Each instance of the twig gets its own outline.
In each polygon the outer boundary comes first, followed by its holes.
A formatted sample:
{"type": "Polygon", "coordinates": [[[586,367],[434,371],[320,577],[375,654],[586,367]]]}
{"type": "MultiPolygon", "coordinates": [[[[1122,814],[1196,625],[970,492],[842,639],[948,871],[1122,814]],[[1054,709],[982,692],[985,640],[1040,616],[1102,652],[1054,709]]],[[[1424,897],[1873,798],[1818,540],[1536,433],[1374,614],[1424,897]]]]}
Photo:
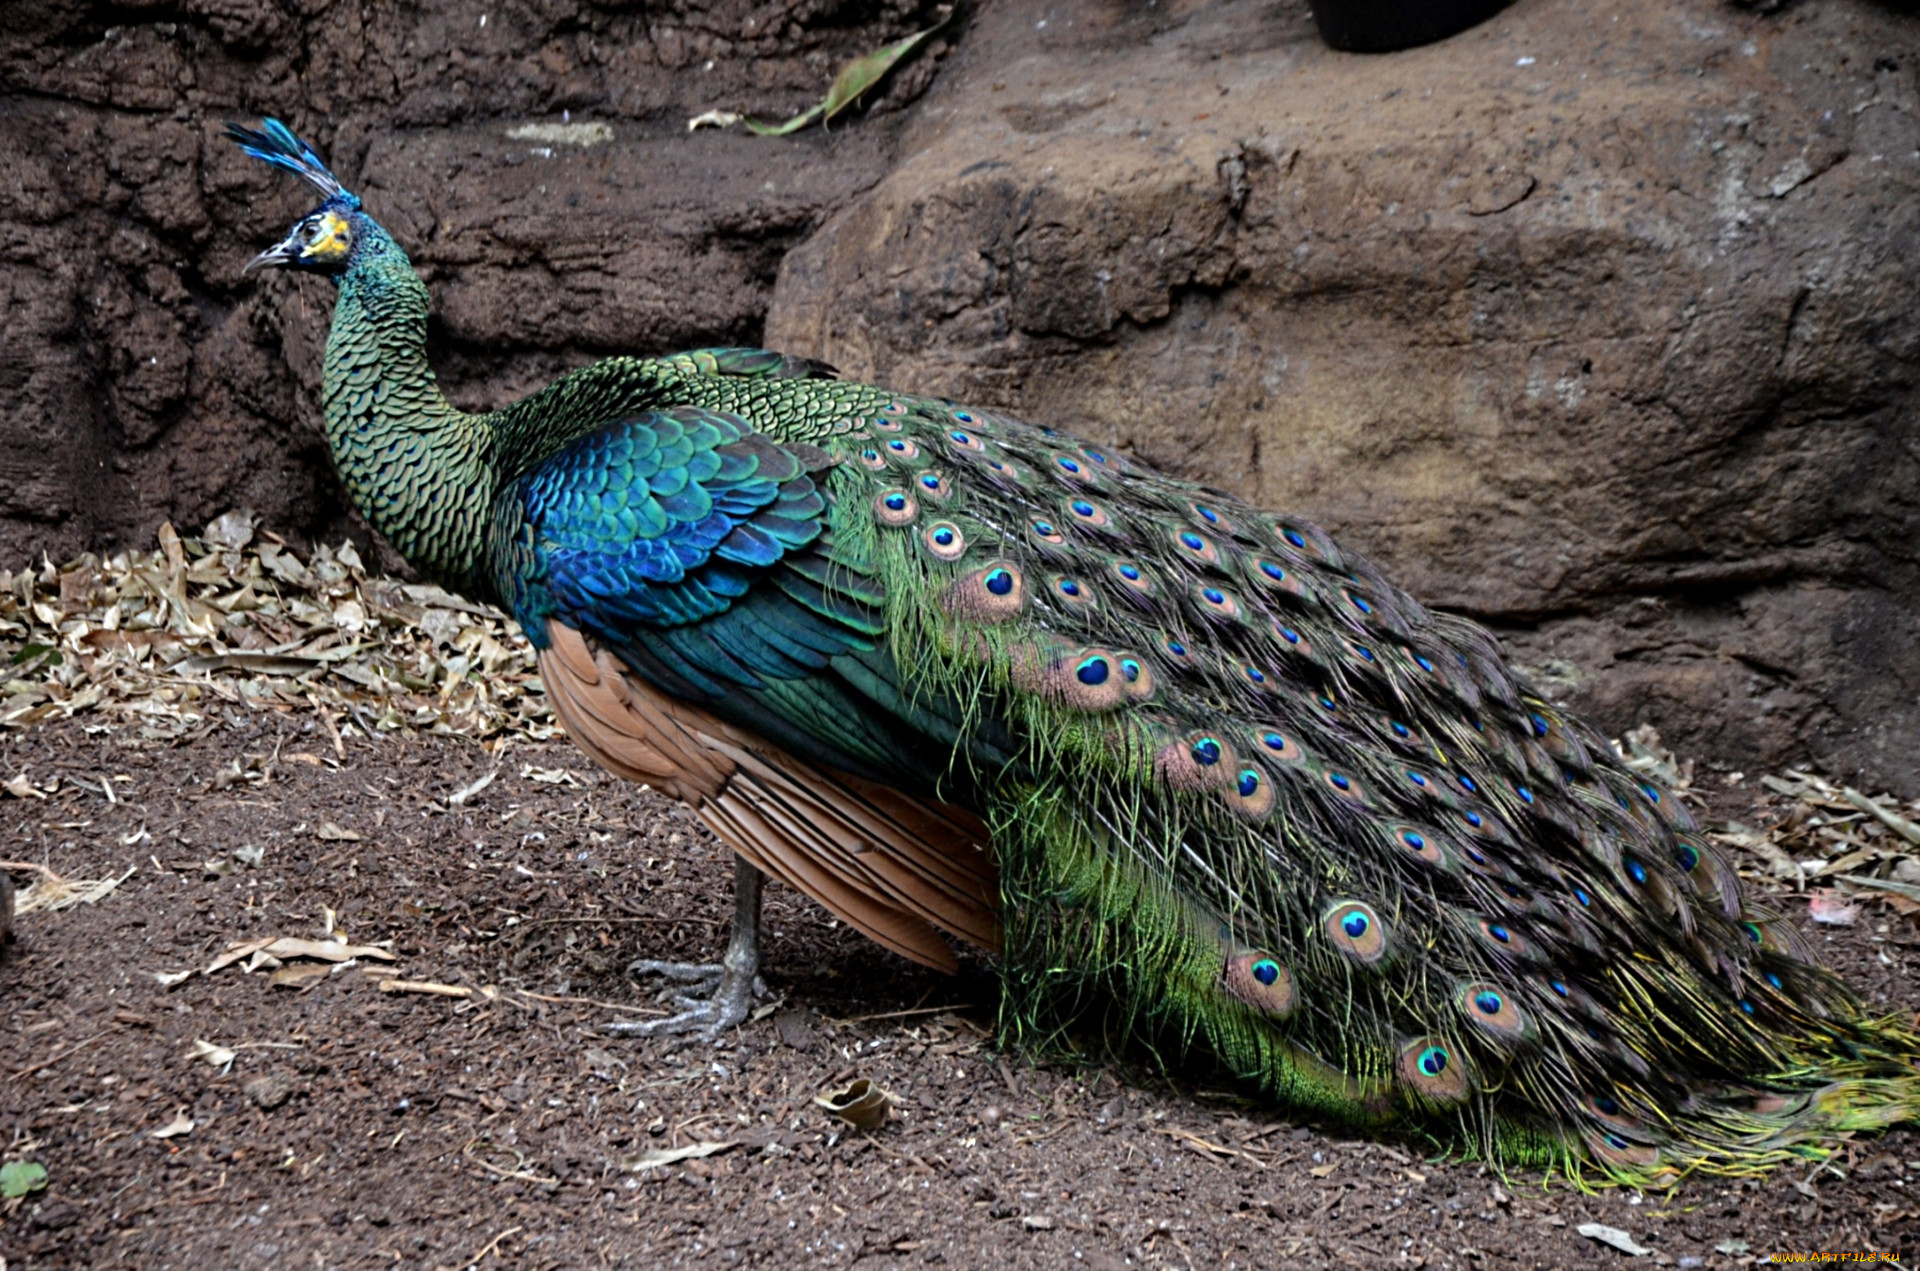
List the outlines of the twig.
{"type": "Polygon", "coordinates": [[[12,1074],[12,1080],[18,1080],[46,1068],[106,1035],[105,1033],[99,1033],[55,1053],[42,1061],[12,1074]]]}
{"type": "Polygon", "coordinates": [[[477,1264],[493,1253],[497,1246],[508,1237],[523,1229],[521,1225],[516,1225],[505,1230],[495,1237],[470,1260],[470,1264],[477,1264]]]}
{"type": "Polygon", "coordinates": [[[838,1022],[845,1023],[857,1023],[888,1019],[901,1018],[951,1011],[972,1009],[977,1005],[972,1003],[963,1003],[914,1008],[852,1017],[838,1022]]]}
{"type": "Polygon", "coordinates": [[[540,994],[518,989],[508,990],[519,995],[550,1003],[587,1005],[623,1011],[664,1015],[670,1013],[662,1009],[624,1004],[601,1000],[540,994]]]}

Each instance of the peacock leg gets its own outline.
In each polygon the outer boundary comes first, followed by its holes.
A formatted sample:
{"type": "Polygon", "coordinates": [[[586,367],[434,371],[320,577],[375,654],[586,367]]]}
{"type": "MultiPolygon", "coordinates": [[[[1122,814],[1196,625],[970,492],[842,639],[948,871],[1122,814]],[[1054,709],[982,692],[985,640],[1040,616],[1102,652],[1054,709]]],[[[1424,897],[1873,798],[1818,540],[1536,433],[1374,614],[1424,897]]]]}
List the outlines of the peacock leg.
{"type": "Polygon", "coordinates": [[[748,1018],[756,1001],[769,995],[760,975],[759,923],[765,874],[742,858],[736,857],[734,925],[727,948],[719,964],[685,963],[644,959],[629,965],[629,973],[638,976],[657,976],[691,986],[684,991],[664,990],[660,997],[682,1007],[680,1013],[665,1019],[645,1022],[618,1022],[607,1025],[608,1032],[621,1036],[650,1036],[697,1033],[711,1041],[748,1018]]]}

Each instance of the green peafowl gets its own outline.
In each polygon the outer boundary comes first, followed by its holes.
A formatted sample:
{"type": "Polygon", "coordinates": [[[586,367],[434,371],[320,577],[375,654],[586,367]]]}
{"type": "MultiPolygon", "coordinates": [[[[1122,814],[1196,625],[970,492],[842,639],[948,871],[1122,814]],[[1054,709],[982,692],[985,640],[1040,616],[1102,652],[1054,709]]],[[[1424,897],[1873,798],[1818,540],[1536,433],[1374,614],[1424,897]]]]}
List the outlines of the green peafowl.
{"type": "Polygon", "coordinates": [[[1421,1133],[1499,1164],[1559,1167],[1574,1176],[1645,1184],[1697,1171],[1736,1175],[1830,1152],[1837,1135],[1913,1119],[1920,1106],[1920,1035],[1869,1015],[1781,917],[1744,897],[1733,870],[1670,793],[1624,769],[1602,739],[1517,679],[1481,628],[1422,607],[1312,525],[1158,473],[1121,453],[995,412],[841,381],[821,363],[734,348],[598,362],[490,415],[450,406],[424,357],[429,297],[402,249],[297,137],[271,119],[258,131],[228,125],[247,153],[304,178],[325,201],[255,262],[326,274],[339,288],[323,373],[326,431],[341,479],[369,520],[422,575],[511,612],[535,647],[554,711],[601,766],[684,799],[738,855],[735,926],[722,965],[636,964],[686,982],[682,1014],[651,1029],[716,1031],[741,1021],[758,991],[760,882],[772,873],[891,950],[939,969],[956,967],[950,936],[999,955],[1008,1040],[1092,1014],[1121,1036],[1208,1058],[1280,1104],[1370,1130],[1421,1133]]]}

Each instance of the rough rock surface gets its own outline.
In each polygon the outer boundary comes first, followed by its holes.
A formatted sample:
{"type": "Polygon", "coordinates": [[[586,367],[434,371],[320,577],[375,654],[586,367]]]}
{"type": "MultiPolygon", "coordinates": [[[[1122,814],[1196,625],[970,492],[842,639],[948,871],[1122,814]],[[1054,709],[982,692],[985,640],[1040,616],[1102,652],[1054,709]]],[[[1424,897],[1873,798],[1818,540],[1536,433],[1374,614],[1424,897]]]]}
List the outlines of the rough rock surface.
{"type": "MultiPolygon", "coordinates": [[[[0,354],[0,560],[147,541],[164,517],[193,527],[231,506],[250,506],[281,531],[336,533],[349,519],[318,435],[317,366],[332,289],[319,279],[240,278],[240,266],[312,206],[311,194],[240,155],[219,134],[221,121],[280,115],[311,141],[412,251],[433,281],[437,364],[456,402],[485,407],[601,353],[664,351],[705,342],[757,342],[779,258],[835,205],[881,177],[894,120],[779,142],[684,130],[687,117],[720,106],[781,118],[816,100],[843,61],[932,20],[922,0],[681,0],[638,6],[611,0],[431,0],[399,6],[372,0],[138,0],[110,7],[65,0],[14,0],[0,32],[0,292],[10,323],[0,354]],[[565,125],[553,133],[512,135],[530,125],[565,125]]],[[[888,105],[911,99],[935,68],[925,61],[888,90],[888,105]]]]}
{"type": "Polygon", "coordinates": [[[1920,354],[1920,21],[1864,0],[1817,0],[1765,17],[1706,0],[1526,1],[1448,43],[1383,58],[1333,54],[1315,40],[1303,6],[1246,0],[1063,1],[989,7],[913,117],[894,170],[785,260],[768,323],[768,341],[886,383],[1009,407],[1127,448],[1158,464],[1319,520],[1424,600],[1491,622],[1552,689],[1614,731],[1650,720],[1681,750],[1756,765],[1810,759],[1844,773],[1920,789],[1920,435],[1916,431],[1916,354],[1920,354]]]}

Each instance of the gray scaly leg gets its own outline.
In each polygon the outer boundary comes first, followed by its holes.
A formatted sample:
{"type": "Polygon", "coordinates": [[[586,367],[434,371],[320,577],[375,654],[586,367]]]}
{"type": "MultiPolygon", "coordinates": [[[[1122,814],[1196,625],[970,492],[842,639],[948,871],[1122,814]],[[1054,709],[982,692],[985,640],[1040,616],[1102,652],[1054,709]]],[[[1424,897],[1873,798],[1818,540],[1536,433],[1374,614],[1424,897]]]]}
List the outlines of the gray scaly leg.
{"type": "Polygon", "coordinates": [[[736,855],[735,888],[735,915],[729,944],[719,965],[643,960],[630,964],[629,972],[637,976],[658,976],[690,986],[684,991],[663,990],[660,997],[682,1007],[681,1012],[666,1019],[644,1022],[618,1022],[607,1025],[607,1032],[619,1036],[650,1036],[697,1033],[710,1042],[748,1018],[756,1001],[770,996],[760,976],[759,926],[764,873],[736,855]]]}

